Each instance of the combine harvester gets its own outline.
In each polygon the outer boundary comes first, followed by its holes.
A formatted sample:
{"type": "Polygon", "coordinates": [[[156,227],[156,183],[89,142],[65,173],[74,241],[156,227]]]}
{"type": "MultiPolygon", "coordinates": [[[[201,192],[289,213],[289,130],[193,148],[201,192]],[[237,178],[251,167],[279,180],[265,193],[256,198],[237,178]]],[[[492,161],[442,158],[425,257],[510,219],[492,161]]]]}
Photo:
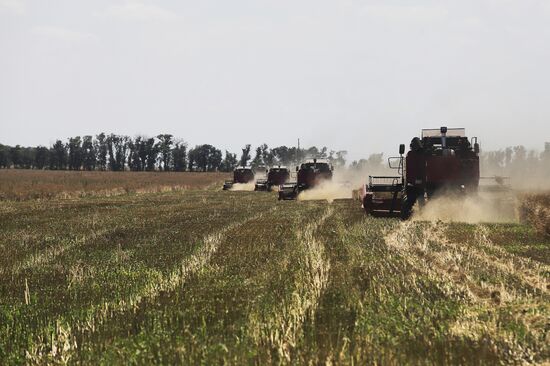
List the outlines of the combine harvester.
{"type": "MultiPolygon", "coordinates": [[[[414,206],[417,201],[421,207],[436,194],[464,196],[471,193],[477,193],[480,181],[479,158],[479,152],[480,148],[476,136],[469,140],[465,134],[465,129],[441,127],[440,129],[423,129],[420,138],[416,137],[411,140],[410,150],[404,159],[405,145],[401,144],[399,150],[400,156],[387,159],[390,167],[398,170],[399,176],[369,176],[369,183],[362,188],[361,198],[364,210],[368,214],[375,216],[410,218],[414,206]]],[[[490,179],[500,180],[504,179],[499,177],[490,179]]]]}
{"type": "Polygon", "coordinates": [[[245,184],[253,182],[255,177],[255,173],[251,167],[238,166],[234,169],[233,174],[233,180],[229,180],[225,181],[223,186],[223,190],[230,190],[234,184],[245,184]]]}
{"type": "Polygon", "coordinates": [[[279,196],[279,200],[293,200],[297,198],[300,192],[317,186],[324,181],[328,181],[332,180],[333,172],[333,167],[326,159],[311,159],[304,162],[298,167],[296,167],[297,174],[297,178],[296,182],[291,182],[280,185],[279,196]]]}
{"type": "Polygon", "coordinates": [[[280,166],[270,168],[267,174],[266,179],[260,179],[256,181],[255,187],[254,191],[272,191],[273,187],[277,187],[286,183],[290,178],[290,171],[287,167],[278,165],[280,166]]]}

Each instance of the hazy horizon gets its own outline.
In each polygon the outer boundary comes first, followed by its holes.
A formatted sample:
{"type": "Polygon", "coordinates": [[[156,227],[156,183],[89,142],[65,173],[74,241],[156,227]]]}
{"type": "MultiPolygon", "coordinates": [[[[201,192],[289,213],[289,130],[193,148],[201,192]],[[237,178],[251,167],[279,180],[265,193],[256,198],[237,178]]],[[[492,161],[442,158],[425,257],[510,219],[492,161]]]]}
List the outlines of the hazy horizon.
{"type": "Polygon", "coordinates": [[[245,143],[294,146],[299,137],[302,146],[325,146],[335,150],[347,150],[349,162],[379,151],[391,156],[423,128],[465,127],[469,136],[478,136],[484,151],[519,145],[541,151],[550,135],[550,1],[417,1],[414,5],[405,1],[268,1],[202,2],[156,1],[62,1],[0,0],[0,129],[0,144],[49,145],[59,138],[108,132],[132,136],[170,133],[185,140],[191,146],[206,143],[238,153],[245,143]]]}

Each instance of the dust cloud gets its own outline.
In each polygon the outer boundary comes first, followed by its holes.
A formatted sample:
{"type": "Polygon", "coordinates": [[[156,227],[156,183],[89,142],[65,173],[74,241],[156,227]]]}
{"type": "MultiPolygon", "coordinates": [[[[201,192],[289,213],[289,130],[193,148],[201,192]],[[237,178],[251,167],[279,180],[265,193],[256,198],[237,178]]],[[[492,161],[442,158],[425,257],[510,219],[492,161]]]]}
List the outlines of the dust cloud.
{"type": "MultiPolygon", "coordinates": [[[[515,190],[528,191],[546,191],[550,190],[550,143],[545,143],[545,151],[528,150],[521,146],[509,147],[503,150],[482,152],[480,156],[480,169],[482,177],[490,177],[495,176],[502,177],[506,177],[505,182],[515,190]]],[[[482,185],[487,181],[491,182],[491,179],[482,179],[480,183],[482,185]]]]}
{"type": "Polygon", "coordinates": [[[515,195],[511,193],[491,194],[480,193],[480,194],[462,197],[442,196],[433,198],[426,203],[422,208],[418,208],[418,204],[415,206],[412,221],[434,221],[453,222],[476,223],[507,223],[518,222],[517,213],[517,201],[515,195]]]}
{"type": "Polygon", "coordinates": [[[525,172],[521,170],[510,170],[506,172],[482,171],[481,170],[480,189],[482,189],[487,185],[493,185],[498,184],[496,180],[499,180],[504,186],[517,191],[530,192],[534,193],[539,192],[545,192],[550,190],[550,177],[540,172],[525,172]]]}
{"type": "Polygon", "coordinates": [[[339,169],[334,171],[333,179],[330,181],[324,181],[314,188],[306,190],[300,193],[297,198],[299,201],[316,200],[324,200],[331,202],[337,199],[352,199],[352,191],[359,188],[368,182],[368,175],[364,170],[354,169],[339,169]]]}
{"type": "Polygon", "coordinates": [[[299,201],[318,200],[325,200],[330,203],[337,199],[352,199],[352,188],[347,183],[332,181],[325,181],[315,187],[307,190],[300,193],[297,198],[299,201]]]}
{"type": "Polygon", "coordinates": [[[256,181],[251,181],[253,182],[245,183],[234,183],[232,187],[228,190],[233,191],[254,191],[256,181]]]}

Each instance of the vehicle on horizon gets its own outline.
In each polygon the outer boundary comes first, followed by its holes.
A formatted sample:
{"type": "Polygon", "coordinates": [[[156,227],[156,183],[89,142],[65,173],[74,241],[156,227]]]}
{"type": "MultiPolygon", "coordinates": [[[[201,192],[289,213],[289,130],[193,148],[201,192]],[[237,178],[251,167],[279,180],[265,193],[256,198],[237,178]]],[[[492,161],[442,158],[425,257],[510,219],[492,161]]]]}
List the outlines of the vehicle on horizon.
{"type": "Polygon", "coordinates": [[[279,190],[279,200],[292,200],[297,198],[300,192],[318,186],[321,182],[332,180],[333,174],[333,167],[328,160],[314,158],[307,160],[296,167],[297,175],[296,182],[290,182],[280,185],[279,190]]]}
{"type": "Polygon", "coordinates": [[[398,170],[399,176],[369,176],[368,184],[364,186],[361,196],[363,207],[366,213],[376,216],[400,217],[407,220],[411,215],[416,201],[421,206],[436,195],[465,195],[469,193],[477,192],[480,180],[479,157],[480,148],[477,137],[467,138],[464,128],[452,128],[442,127],[438,129],[423,129],[420,137],[414,137],[410,144],[410,150],[404,158],[405,145],[401,144],[399,150],[400,157],[392,157],[387,160],[390,168],[398,170]]]}
{"type": "Polygon", "coordinates": [[[224,181],[223,190],[230,190],[234,184],[245,184],[253,182],[255,177],[255,172],[251,167],[243,166],[239,166],[234,169],[233,174],[233,179],[224,181]]]}
{"type": "Polygon", "coordinates": [[[290,178],[290,169],[285,166],[277,165],[279,166],[272,167],[267,171],[267,175],[265,179],[257,179],[255,186],[255,191],[271,191],[274,187],[278,187],[283,184],[287,182],[290,178]]]}

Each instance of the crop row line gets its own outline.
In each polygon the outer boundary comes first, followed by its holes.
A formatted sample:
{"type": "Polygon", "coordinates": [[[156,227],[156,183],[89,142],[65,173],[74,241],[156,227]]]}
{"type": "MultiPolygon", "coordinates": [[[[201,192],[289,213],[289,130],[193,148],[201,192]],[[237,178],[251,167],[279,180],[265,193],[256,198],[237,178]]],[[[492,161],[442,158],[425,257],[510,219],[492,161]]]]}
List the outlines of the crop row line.
{"type": "Polygon", "coordinates": [[[98,306],[94,306],[87,311],[88,316],[83,320],[71,323],[62,317],[55,320],[55,332],[46,336],[39,336],[37,341],[26,354],[27,360],[34,363],[43,363],[47,361],[58,361],[65,362],[69,360],[72,354],[78,347],[77,342],[72,330],[76,328],[79,333],[93,332],[115,314],[133,309],[145,299],[152,299],[164,292],[172,291],[185,282],[186,278],[193,273],[199,272],[209,261],[218,248],[228,231],[257,219],[273,209],[264,211],[237,222],[230,223],[216,232],[203,237],[196,253],[186,258],[167,275],[163,276],[160,272],[156,273],[155,280],[148,283],[125,299],[108,301],[98,306]]]}
{"type": "Polygon", "coordinates": [[[250,314],[249,327],[251,336],[258,347],[267,347],[276,351],[280,360],[291,361],[291,355],[299,340],[301,327],[306,319],[313,319],[320,298],[323,290],[327,285],[330,268],[330,264],[325,253],[324,245],[318,239],[315,234],[318,229],[333,213],[332,207],[328,207],[319,219],[295,231],[296,241],[299,247],[296,252],[297,256],[294,260],[299,269],[291,286],[294,290],[287,297],[282,299],[280,304],[274,307],[275,311],[270,313],[266,320],[260,314],[250,314]]]}
{"type": "MultiPolygon", "coordinates": [[[[495,348],[496,353],[507,352],[509,358],[513,355],[519,360],[525,360],[538,353],[534,348],[522,347],[519,342],[499,326],[500,309],[510,306],[521,306],[524,313],[534,305],[536,298],[545,299],[547,291],[533,291],[533,289],[542,290],[540,282],[531,283],[522,270],[515,265],[513,260],[502,262],[497,258],[467,244],[450,243],[445,236],[444,229],[435,223],[428,226],[418,226],[413,222],[400,224],[396,231],[389,233],[386,237],[386,243],[402,254],[414,266],[428,274],[452,282],[452,288],[465,289],[473,303],[473,307],[466,308],[463,314],[450,328],[452,334],[475,341],[487,338],[503,349],[495,348]],[[489,307],[496,311],[487,313],[486,319],[480,323],[480,315],[486,312],[489,307]],[[503,281],[501,275],[508,280],[503,281]]],[[[516,314],[516,321],[520,321],[528,328],[529,336],[535,339],[543,339],[540,325],[529,326],[530,318],[520,319],[516,314]]],[[[489,247],[494,246],[487,237],[478,233],[476,238],[484,240],[482,246],[489,247]]],[[[533,347],[539,347],[535,341],[533,347]]]]}

